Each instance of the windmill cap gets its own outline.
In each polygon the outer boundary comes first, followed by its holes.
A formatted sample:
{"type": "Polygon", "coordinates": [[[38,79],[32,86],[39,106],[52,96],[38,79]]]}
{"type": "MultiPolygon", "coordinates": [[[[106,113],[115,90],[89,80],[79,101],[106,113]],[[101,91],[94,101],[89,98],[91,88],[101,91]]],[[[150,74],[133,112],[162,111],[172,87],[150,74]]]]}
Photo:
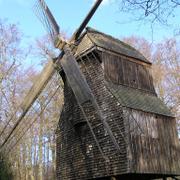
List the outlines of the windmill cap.
{"type": "Polygon", "coordinates": [[[77,50],[76,54],[80,54],[84,51],[86,51],[94,46],[95,47],[99,47],[105,50],[106,50],[119,54],[127,56],[133,58],[137,59],[137,60],[145,62],[147,64],[151,64],[149,65],[153,64],[145,58],[140,52],[131,46],[118,39],[104,33],[94,29],[90,27],[87,27],[85,33],[81,36],[77,50]]]}

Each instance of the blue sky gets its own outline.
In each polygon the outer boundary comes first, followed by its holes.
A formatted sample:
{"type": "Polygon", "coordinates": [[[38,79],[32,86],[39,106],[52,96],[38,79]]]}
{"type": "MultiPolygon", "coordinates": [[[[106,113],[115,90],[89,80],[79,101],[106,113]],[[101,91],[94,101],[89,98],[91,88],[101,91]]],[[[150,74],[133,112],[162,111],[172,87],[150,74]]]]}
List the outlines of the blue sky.
{"type": "MultiPolygon", "coordinates": [[[[106,1],[98,10],[93,18],[89,24],[90,26],[106,33],[114,36],[120,38],[129,36],[134,35],[143,37],[151,41],[152,39],[152,31],[150,27],[150,24],[142,22],[129,22],[132,16],[119,12],[117,4],[112,3],[108,2],[114,0],[104,0],[106,1]]],[[[25,42],[30,44],[33,39],[40,37],[46,33],[44,28],[34,13],[32,8],[36,1],[34,0],[0,0],[0,18],[3,19],[7,18],[9,22],[14,23],[18,23],[19,27],[26,37],[24,41],[25,42]]],[[[91,7],[94,1],[95,0],[73,0],[69,1],[65,0],[46,0],[46,2],[50,8],[54,15],[62,30],[66,31],[70,35],[76,29],[91,7]]],[[[156,25],[154,27],[153,39],[156,43],[164,38],[173,37],[173,31],[171,27],[156,25]]],[[[173,25],[178,25],[180,17],[180,11],[177,12],[175,17],[170,20],[173,25]]]]}
{"type": "MultiPolygon", "coordinates": [[[[108,0],[104,0],[107,1],[100,7],[95,15],[89,25],[102,31],[117,37],[123,37],[125,36],[136,35],[144,37],[151,40],[152,32],[148,23],[138,22],[128,22],[128,17],[133,18],[118,11],[118,6],[107,2],[108,0]]],[[[24,34],[32,38],[41,36],[46,33],[43,27],[35,15],[32,9],[34,3],[35,5],[35,0],[0,0],[0,18],[7,18],[11,22],[19,23],[20,28],[24,34]]],[[[47,3],[52,11],[58,22],[63,30],[67,31],[70,35],[80,23],[88,11],[92,4],[94,0],[75,0],[71,1],[63,0],[46,0],[47,3]]],[[[166,37],[173,36],[173,32],[171,28],[159,26],[158,25],[154,27],[154,40],[158,41],[166,37]]],[[[178,23],[180,17],[180,13],[177,13],[178,17],[174,18],[172,22],[178,23]]]]}

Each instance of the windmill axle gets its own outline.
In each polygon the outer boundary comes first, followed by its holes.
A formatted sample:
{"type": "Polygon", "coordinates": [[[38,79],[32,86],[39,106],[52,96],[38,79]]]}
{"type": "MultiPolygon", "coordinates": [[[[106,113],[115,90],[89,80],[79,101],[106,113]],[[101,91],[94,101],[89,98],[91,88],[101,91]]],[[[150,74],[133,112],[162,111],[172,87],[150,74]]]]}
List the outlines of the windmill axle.
{"type": "Polygon", "coordinates": [[[57,48],[62,50],[67,43],[62,37],[58,36],[57,36],[54,42],[54,46],[57,48]]]}

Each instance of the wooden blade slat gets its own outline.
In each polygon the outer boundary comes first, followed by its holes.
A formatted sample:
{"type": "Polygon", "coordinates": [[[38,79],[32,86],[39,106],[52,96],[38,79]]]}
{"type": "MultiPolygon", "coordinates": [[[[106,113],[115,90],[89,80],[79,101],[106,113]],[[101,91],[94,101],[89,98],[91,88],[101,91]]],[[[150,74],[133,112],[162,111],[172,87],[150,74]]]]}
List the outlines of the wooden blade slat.
{"type": "Polygon", "coordinates": [[[59,27],[56,21],[49,8],[45,2],[44,0],[42,3],[42,0],[38,0],[41,2],[42,6],[44,9],[44,10],[46,13],[50,21],[51,25],[52,25],[54,30],[57,36],[59,33],[59,27]]]}
{"type": "Polygon", "coordinates": [[[22,107],[23,111],[27,111],[27,109],[29,109],[33,103],[38,97],[41,92],[47,84],[55,72],[55,66],[52,60],[50,60],[46,65],[38,77],[36,81],[33,85],[24,99],[21,105],[21,109],[22,107]]]}
{"type": "Polygon", "coordinates": [[[59,33],[60,29],[54,17],[49,8],[45,2],[44,0],[37,0],[37,2],[35,6],[34,5],[34,9],[35,13],[47,30],[49,34],[50,33],[52,39],[54,42],[54,40],[59,33]]]}
{"type": "Polygon", "coordinates": [[[96,1],[93,6],[90,10],[89,12],[83,21],[80,25],[79,27],[74,33],[70,41],[72,41],[72,42],[77,40],[83,31],[84,29],[87,25],[96,11],[98,7],[99,7],[103,0],[96,0],[96,1]]]}
{"type": "MultiPolygon", "coordinates": [[[[19,117],[15,123],[9,134],[7,136],[3,142],[0,147],[0,149],[2,149],[9,139],[15,130],[19,125],[25,116],[36,100],[39,96],[40,94],[46,86],[54,74],[56,70],[55,67],[53,60],[50,60],[46,65],[42,71],[37,78],[35,82],[32,86],[28,93],[27,93],[19,107],[17,109],[22,111],[20,112],[19,110],[19,117]]],[[[16,111],[12,116],[9,121],[9,123],[12,119],[16,118],[16,111]]],[[[6,128],[4,128],[3,133],[2,131],[1,136],[4,132],[6,128]]]]}
{"type": "Polygon", "coordinates": [[[66,45],[63,50],[64,50],[64,54],[65,53],[62,59],[60,60],[61,64],[62,67],[65,73],[69,83],[75,95],[78,100],[79,103],[82,104],[85,102],[86,102],[91,99],[91,91],[85,79],[85,78],[81,72],[78,66],[78,64],[71,52],[71,49],[66,45]]]}

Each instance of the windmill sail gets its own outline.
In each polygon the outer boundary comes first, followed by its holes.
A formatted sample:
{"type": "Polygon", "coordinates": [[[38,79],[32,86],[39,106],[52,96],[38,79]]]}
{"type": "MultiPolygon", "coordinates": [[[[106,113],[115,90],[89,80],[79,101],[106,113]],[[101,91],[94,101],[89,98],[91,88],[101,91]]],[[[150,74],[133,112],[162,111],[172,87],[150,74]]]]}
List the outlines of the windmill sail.
{"type": "Polygon", "coordinates": [[[37,16],[44,26],[50,35],[53,41],[54,41],[54,39],[59,33],[59,27],[55,19],[47,5],[44,0],[38,0],[34,6],[34,11],[37,16]]]}
{"type": "MultiPolygon", "coordinates": [[[[62,50],[62,52],[56,62],[56,64],[60,64],[65,73],[69,83],[73,91],[79,105],[86,119],[90,129],[101,153],[104,157],[105,157],[101,147],[100,148],[98,140],[96,137],[93,132],[90,121],[89,117],[86,116],[86,105],[87,101],[91,107],[92,106],[95,111],[93,112],[98,114],[98,117],[102,122],[109,135],[110,138],[113,143],[116,150],[120,152],[121,150],[118,143],[117,142],[110,127],[106,121],[104,121],[100,110],[95,98],[92,92],[78,65],[69,45],[60,38],[55,44],[56,47],[62,50]]],[[[70,44],[76,42],[84,29],[92,17],[103,0],[97,0],[79,27],[75,32],[70,40],[70,44]]],[[[54,19],[49,9],[46,4],[43,3],[44,1],[39,0],[39,4],[40,3],[42,8],[50,21],[51,23],[51,19],[54,19]]],[[[55,40],[53,33],[50,34],[52,35],[54,40],[55,40]]]]}
{"type": "MultiPolygon", "coordinates": [[[[36,81],[32,86],[18,108],[16,109],[20,109],[23,110],[19,112],[19,117],[18,119],[12,128],[8,135],[3,142],[0,147],[2,148],[6,143],[9,139],[13,133],[14,131],[18,126],[26,115],[29,110],[33,105],[36,100],[39,96],[40,94],[48,83],[51,78],[55,73],[55,69],[54,67],[53,60],[49,60],[49,61],[46,65],[42,71],[39,75],[36,81]]],[[[9,122],[12,121],[13,118],[14,120],[17,112],[15,112],[10,119],[9,122]]],[[[6,125],[5,127],[1,133],[0,134],[1,135],[3,134],[7,127],[6,125]]]]}
{"type": "Polygon", "coordinates": [[[79,37],[86,26],[96,11],[98,7],[99,7],[103,0],[97,0],[94,5],[91,9],[87,15],[84,20],[79,27],[75,32],[72,37],[71,40],[76,41],[79,37]]]}

